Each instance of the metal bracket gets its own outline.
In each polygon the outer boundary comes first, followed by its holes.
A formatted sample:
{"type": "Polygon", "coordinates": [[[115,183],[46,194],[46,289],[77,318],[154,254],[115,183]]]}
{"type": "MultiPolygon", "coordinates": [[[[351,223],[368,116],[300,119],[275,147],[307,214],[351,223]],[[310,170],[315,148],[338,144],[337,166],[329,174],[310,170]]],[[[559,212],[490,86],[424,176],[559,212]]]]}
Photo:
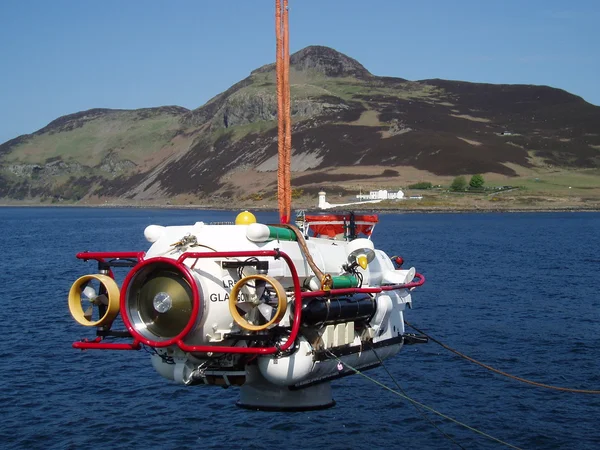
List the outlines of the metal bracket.
{"type": "Polygon", "coordinates": [[[429,342],[429,338],[425,336],[411,333],[406,333],[402,335],[404,344],[406,345],[421,344],[425,344],[429,342]]]}

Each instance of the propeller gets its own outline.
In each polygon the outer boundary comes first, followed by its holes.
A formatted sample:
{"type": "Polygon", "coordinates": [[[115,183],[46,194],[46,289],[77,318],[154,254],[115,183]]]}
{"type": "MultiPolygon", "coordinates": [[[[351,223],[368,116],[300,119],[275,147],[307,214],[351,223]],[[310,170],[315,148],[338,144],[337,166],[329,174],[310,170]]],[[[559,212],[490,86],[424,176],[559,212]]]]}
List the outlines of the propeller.
{"type": "Polygon", "coordinates": [[[69,292],[68,299],[69,309],[74,319],[80,324],[86,326],[109,326],[115,319],[119,312],[119,301],[120,291],[115,281],[107,275],[99,274],[89,274],[81,277],[74,282],[69,292]],[[92,319],[95,310],[94,306],[98,310],[97,319],[92,319]]]}
{"type": "Polygon", "coordinates": [[[233,318],[238,325],[242,328],[251,331],[261,331],[280,321],[284,316],[287,306],[287,296],[285,290],[278,281],[265,275],[256,274],[248,276],[238,281],[231,290],[229,307],[233,318]]]}
{"type": "Polygon", "coordinates": [[[241,288],[239,297],[243,300],[237,302],[236,306],[243,314],[248,323],[255,325],[261,325],[272,320],[279,301],[272,285],[265,280],[261,279],[256,279],[254,284],[248,283],[241,288]]]}
{"type": "Polygon", "coordinates": [[[166,346],[165,342],[175,343],[191,333],[201,319],[202,309],[198,288],[200,284],[191,271],[185,266],[167,258],[149,258],[136,266],[128,276],[121,290],[121,312],[125,324],[131,333],[133,337],[148,345],[157,347],[166,346]]]}
{"type": "MultiPolygon", "coordinates": [[[[100,309],[106,309],[101,306],[108,307],[108,297],[104,294],[100,294],[91,284],[92,279],[87,285],[83,288],[82,293],[82,300],[85,298],[90,304],[86,309],[83,314],[84,318],[90,321],[92,320],[93,311],[95,304],[100,309]]],[[[100,311],[100,317],[104,314],[100,311]]]]}
{"type": "Polygon", "coordinates": [[[180,334],[188,324],[192,315],[193,303],[193,295],[192,290],[186,280],[178,273],[171,270],[157,269],[146,279],[140,287],[136,305],[139,309],[139,317],[144,325],[139,324],[154,335],[163,338],[172,338],[180,334]]]}

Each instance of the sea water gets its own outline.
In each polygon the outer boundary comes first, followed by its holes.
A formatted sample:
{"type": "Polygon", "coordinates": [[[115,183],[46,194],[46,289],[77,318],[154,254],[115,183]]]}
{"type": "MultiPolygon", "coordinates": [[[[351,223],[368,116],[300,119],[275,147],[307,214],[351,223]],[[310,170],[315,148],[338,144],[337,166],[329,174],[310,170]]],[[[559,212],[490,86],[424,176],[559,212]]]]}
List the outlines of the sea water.
{"type": "MultiPolygon", "coordinates": [[[[407,401],[357,375],[332,383],[337,407],[317,412],[285,413],[250,412],[234,406],[239,390],[214,387],[183,387],[163,379],[151,368],[149,356],[145,351],[81,351],[70,348],[73,341],[95,334],[72,321],[65,297],[74,279],[96,270],[95,263],[76,260],[75,253],[86,250],[108,251],[147,250],[142,230],[149,224],[183,225],[201,221],[233,221],[237,212],[182,210],[53,208],[0,208],[0,336],[0,448],[106,448],[139,449],[382,448],[451,448],[455,447],[407,401]]],[[[405,259],[405,267],[415,266],[428,281],[413,293],[414,309],[407,311],[406,319],[444,343],[503,371],[543,383],[582,389],[600,389],[600,213],[555,213],[489,214],[382,214],[373,236],[376,247],[405,259]]],[[[592,449],[600,447],[600,396],[552,391],[533,387],[496,375],[453,354],[434,343],[406,347],[384,365],[406,394],[426,405],[497,438],[523,448],[550,449],[592,449]]],[[[428,419],[465,448],[499,448],[498,444],[427,411],[428,419]]],[[[382,367],[366,373],[397,391],[397,386],[382,367]]],[[[256,213],[260,222],[276,222],[276,213],[256,213]]]]}

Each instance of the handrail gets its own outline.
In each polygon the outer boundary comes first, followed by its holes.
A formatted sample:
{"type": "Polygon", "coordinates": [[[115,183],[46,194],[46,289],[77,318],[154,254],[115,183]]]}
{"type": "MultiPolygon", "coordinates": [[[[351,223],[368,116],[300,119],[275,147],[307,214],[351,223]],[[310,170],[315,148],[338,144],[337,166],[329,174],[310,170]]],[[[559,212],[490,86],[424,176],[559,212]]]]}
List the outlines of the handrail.
{"type": "Polygon", "coordinates": [[[147,345],[159,348],[177,344],[189,334],[196,324],[200,310],[200,304],[201,300],[199,291],[194,278],[190,269],[179,261],[164,257],[157,257],[144,260],[137,264],[129,273],[126,277],[121,288],[120,297],[120,310],[124,324],[134,338],[147,345]],[[149,339],[139,333],[133,325],[129,317],[125,312],[127,310],[126,305],[127,295],[130,282],[140,270],[146,266],[151,265],[157,263],[161,263],[174,266],[178,269],[189,285],[192,291],[192,309],[189,321],[180,333],[171,338],[160,341],[149,339]]]}
{"type": "MultiPolygon", "coordinates": [[[[300,282],[297,271],[293,262],[289,255],[282,251],[276,249],[272,250],[214,252],[184,252],[176,261],[175,265],[184,265],[186,259],[213,258],[254,257],[271,257],[275,259],[283,259],[289,267],[294,285],[294,298],[298,299],[318,297],[330,297],[340,295],[349,295],[361,293],[375,294],[387,291],[405,289],[411,289],[424,285],[425,277],[421,274],[415,272],[416,281],[404,284],[399,284],[376,287],[354,288],[332,289],[328,291],[318,291],[302,292],[300,282]]],[[[170,345],[175,344],[183,351],[201,353],[223,353],[268,355],[285,351],[293,345],[298,335],[301,323],[302,301],[296,301],[295,305],[292,329],[288,338],[283,344],[270,347],[243,347],[204,345],[189,345],[184,342],[185,336],[169,343],[170,345]]],[[[92,341],[85,340],[73,343],[74,348],[83,349],[124,350],[139,350],[142,342],[138,339],[134,339],[132,343],[104,343],[100,337],[92,341]]],[[[80,259],[94,259],[99,261],[105,258],[135,258],[141,263],[147,264],[155,258],[144,260],[145,252],[83,252],[76,255],[80,259]]]]}
{"type": "Polygon", "coordinates": [[[134,340],[130,343],[103,343],[101,337],[98,337],[92,341],[85,339],[82,341],[78,341],[73,343],[71,347],[83,350],[90,349],[115,350],[139,350],[141,347],[139,340],[134,340]]]}
{"type": "Polygon", "coordinates": [[[87,251],[83,252],[77,253],[76,258],[81,259],[85,261],[90,260],[95,260],[101,262],[105,262],[105,259],[130,259],[135,258],[138,262],[143,260],[145,253],[144,251],[138,252],[92,252],[87,251]]]}
{"type": "Polygon", "coordinates": [[[386,285],[378,287],[352,288],[332,289],[328,291],[318,291],[302,292],[302,298],[325,297],[329,297],[339,295],[350,295],[362,293],[375,294],[387,291],[405,289],[412,289],[423,285],[425,281],[425,277],[421,274],[415,272],[415,277],[419,280],[404,284],[386,285]]]}
{"type": "MultiPolygon", "coordinates": [[[[296,301],[295,306],[293,323],[291,331],[287,341],[280,345],[271,347],[244,347],[197,345],[187,345],[181,340],[176,343],[181,350],[188,352],[215,353],[230,353],[267,355],[285,351],[293,345],[298,335],[300,327],[302,307],[302,301],[296,301]]],[[[281,258],[285,260],[290,270],[294,286],[294,299],[302,299],[302,294],[298,274],[291,258],[284,252],[277,249],[273,250],[240,251],[218,252],[185,252],[176,260],[181,264],[187,259],[195,258],[244,257],[258,257],[256,256],[271,257],[277,259],[281,258]]]]}

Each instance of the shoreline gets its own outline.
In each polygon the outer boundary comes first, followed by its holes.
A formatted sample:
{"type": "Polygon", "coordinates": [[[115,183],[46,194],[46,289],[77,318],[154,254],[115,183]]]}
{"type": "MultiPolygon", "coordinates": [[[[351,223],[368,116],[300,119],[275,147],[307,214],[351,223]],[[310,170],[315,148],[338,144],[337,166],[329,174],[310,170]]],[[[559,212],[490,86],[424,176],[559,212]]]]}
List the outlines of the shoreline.
{"type": "MultiPolygon", "coordinates": [[[[321,210],[316,207],[312,208],[302,207],[292,209],[296,211],[304,210],[316,213],[331,214],[353,211],[368,213],[385,214],[399,214],[403,213],[412,214],[433,214],[437,213],[446,214],[479,213],[545,213],[568,212],[600,212],[600,207],[583,207],[575,206],[571,207],[543,208],[471,208],[444,206],[435,207],[409,208],[360,208],[358,204],[356,208],[336,208],[321,210]]],[[[243,210],[269,212],[277,212],[279,208],[272,206],[231,205],[227,207],[221,207],[213,205],[149,205],[112,203],[104,204],[54,204],[32,203],[16,203],[0,203],[0,208],[67,208],[114,209],[140,209],[187,210],[244,211],[243,210]]]]}

